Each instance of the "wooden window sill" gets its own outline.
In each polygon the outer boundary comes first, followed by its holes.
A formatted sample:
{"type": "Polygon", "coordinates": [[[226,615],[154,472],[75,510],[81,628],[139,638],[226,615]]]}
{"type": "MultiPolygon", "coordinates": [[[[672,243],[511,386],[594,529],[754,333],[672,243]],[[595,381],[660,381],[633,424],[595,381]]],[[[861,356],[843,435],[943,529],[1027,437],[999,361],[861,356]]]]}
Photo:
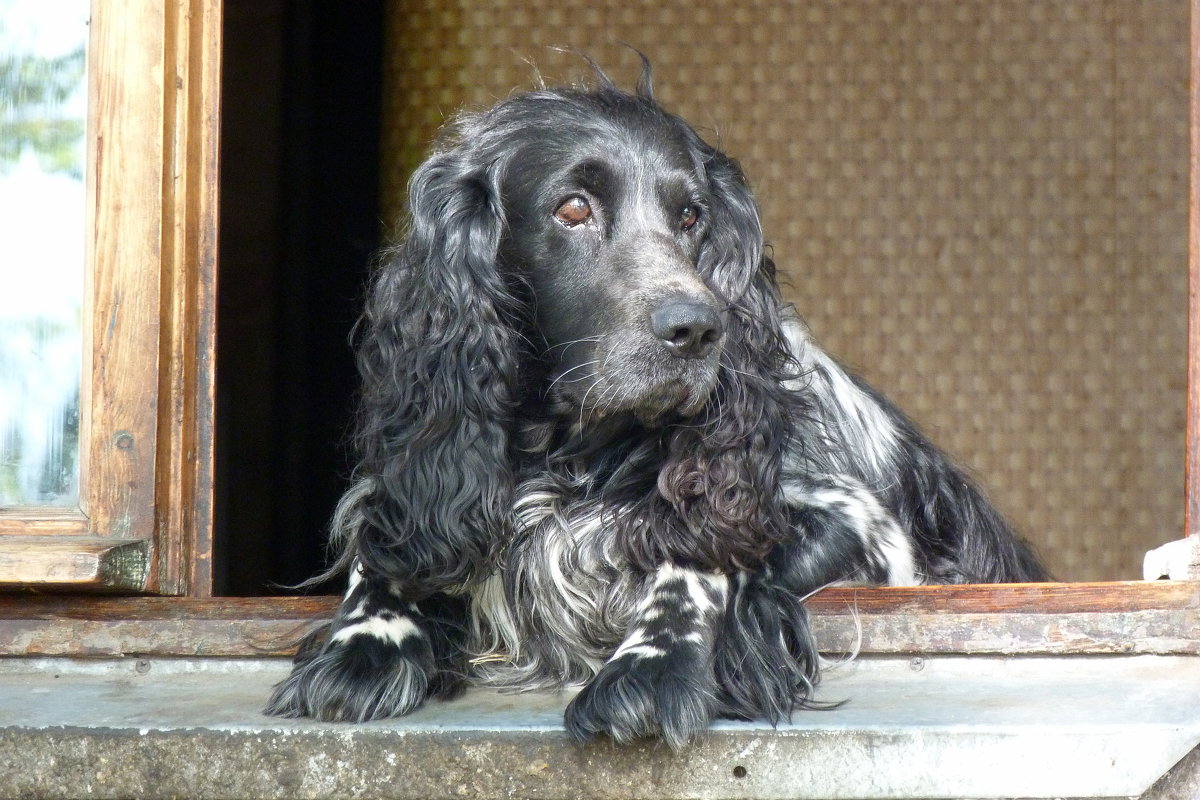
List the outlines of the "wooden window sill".
{"type": "MultiPolygon", "coordinates": [[[[1200,654],[1200,582],[1150,582],[877,588],[830,588],[816,595],[808,602],[817,639],[825,651],[892,654],[953,653],[1004,654],[1200,654]]],[[[336,597],[282,598],[119,598],[15,594],[0,597],[0,656],[129,655],[243,657],[290,654],[300,636],[334,612],[336,597]]]]}

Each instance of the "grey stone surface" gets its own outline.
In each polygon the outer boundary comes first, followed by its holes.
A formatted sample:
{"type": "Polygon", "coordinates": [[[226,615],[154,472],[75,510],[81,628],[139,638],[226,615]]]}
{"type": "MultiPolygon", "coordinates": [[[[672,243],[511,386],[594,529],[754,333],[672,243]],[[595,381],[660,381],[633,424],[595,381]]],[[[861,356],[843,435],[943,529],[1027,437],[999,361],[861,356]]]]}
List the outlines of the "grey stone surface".
{"type": "Polygon", "coordinates": [[[778,730],[759,723],[721,722],[687,751],[676,754],[653,742],[624,748],[602,740],[583,747],[568,743],[559,721],[568,696],[474,691],[452,703],[433,703],[408,718],[358,726],[271,719],[259,713],[270,685],[284,675],[288,664],[275,660],[0,660],[0,797],[278,797],[754,798],[1115,797],[1139,795],[1200,742],[1200,658],[1140,657],[863,659],[828,673],[820,696],[849,701],[835,710],[801,713],[778,730]]]}

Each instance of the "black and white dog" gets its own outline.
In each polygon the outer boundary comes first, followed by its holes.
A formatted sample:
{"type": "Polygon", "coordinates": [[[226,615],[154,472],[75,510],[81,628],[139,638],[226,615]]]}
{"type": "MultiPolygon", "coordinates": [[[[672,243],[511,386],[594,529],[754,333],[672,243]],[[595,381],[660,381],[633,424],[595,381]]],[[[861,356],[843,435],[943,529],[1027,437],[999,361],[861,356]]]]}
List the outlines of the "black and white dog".
{"type": "Polygon", "coordinates": [[[367,302],[359,354],[363,382],[357,440],[361,464],[332,524],[350,586],[332,625],[303,644],[292,674],[276,687],[268,709],[271,714],[357,721],[407,714],[431,697],[451,697],[468,682],[521,689],[583,686],[566,709],[566,729],[579,740],[604,733],[621,742],[654,735],[679,748],[718,715],[779,721],[807,703],[819,668],[802,601],[820,587],[841,582],[888,584],[1029,581],[1046,577],[1036,559],[966,478],[889,403],[820,350],[779,294],[773,263],[765,254],[757,206],[736,163],[655,102],[646,68],[636,94],[624,93],[600,73],[595,87],[532,91],[456,119],[410,183],[408,233],[384,257],[367,302]]]}

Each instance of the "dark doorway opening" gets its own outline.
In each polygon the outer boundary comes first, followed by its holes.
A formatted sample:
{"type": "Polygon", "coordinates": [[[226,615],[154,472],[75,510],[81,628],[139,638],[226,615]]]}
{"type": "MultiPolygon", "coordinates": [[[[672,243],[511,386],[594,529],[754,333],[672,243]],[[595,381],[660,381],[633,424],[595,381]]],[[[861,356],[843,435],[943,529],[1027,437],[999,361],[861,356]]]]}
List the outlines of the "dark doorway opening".
{"type": "Polygon", "coordinates": [[[215,594],[224,595],[279,594],[323,568],[328,519],[350,471],[348,435],[357,378],[348,337],[359,312],[370,261],[380,243],[379,166],[383,2],[323,3],[312,0],[225,0],[224,39],[218,335],[215,594]]]}

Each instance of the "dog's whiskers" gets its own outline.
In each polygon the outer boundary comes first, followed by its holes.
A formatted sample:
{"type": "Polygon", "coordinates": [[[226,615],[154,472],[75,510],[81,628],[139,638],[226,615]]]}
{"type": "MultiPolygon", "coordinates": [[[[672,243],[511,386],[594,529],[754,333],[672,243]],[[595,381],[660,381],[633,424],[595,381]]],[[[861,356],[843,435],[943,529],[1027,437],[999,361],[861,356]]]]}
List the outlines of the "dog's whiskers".
{"type": "Polygon", "coordinates": [[[587,398],[593,390],[603,382],[603,376],[597,375],[596,379],[585,392],[580,402],[579,411],[579,420],[578,429],[581,435],[582,435],[585,428],[584,421],[585,414],[587,410],[587,398]]]}
{"type": "Polygon", "coordinates": [[[548,397],[552,389],[557,384],[573,372],[592,366],[598,363],[600,359],[596,359],[575,366],[565,371],[555,378],[544,391],[543,396],[548,397]]]}
{"type": "Polygon", "coordinates": [[[588,343],[595,343],[601,341],[603,337],[599,336],[592,336],[590,337],[584,337],[553,345],[545,349],[543,353],[545,355],[551,354],[556,349],[562,348],[564,356],[569,347],[579,344],[588,343]]]}

